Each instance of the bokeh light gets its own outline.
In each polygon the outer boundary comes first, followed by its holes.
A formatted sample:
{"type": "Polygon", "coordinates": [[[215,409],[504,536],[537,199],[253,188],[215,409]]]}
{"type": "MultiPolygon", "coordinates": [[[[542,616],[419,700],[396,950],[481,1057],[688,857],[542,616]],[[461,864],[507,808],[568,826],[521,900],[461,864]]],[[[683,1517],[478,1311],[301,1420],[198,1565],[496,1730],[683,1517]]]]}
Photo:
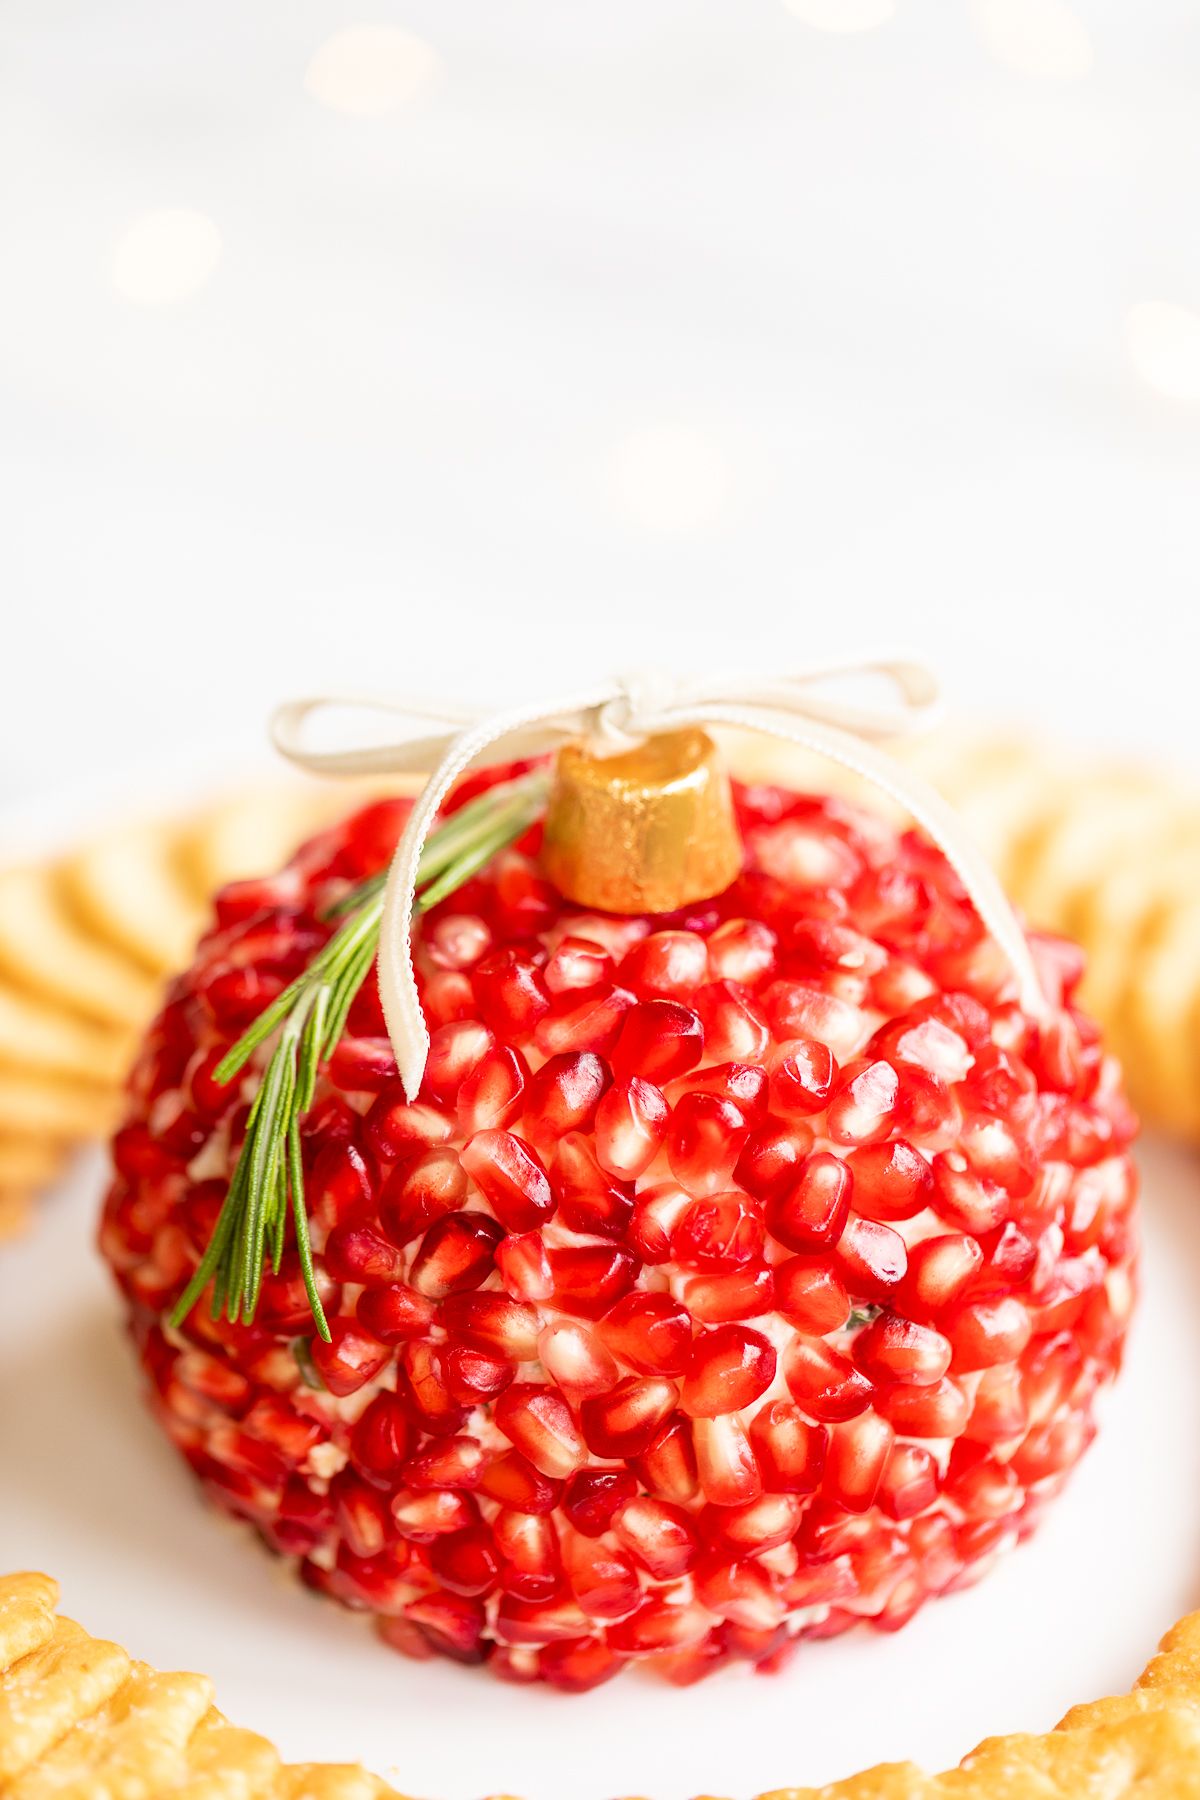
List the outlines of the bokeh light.
{"type": "Polygon", "coordinates": [[[1131,306],[1126,321],[1126,340],[1132,362],[1139,375],[1154,390],[1174,400],[1200,402],[1200,312],[1179,304],[1162,301],[1145,301],[1131,306]]]}
{"type": "Polygon", "coordinates": [[[429,89],[440,71],[440,58],[429,42],[398,26],[375,24],[361,24],[341,29],[320,45],[311,58],[305,76],[305,89],[319,104],[348,116],[378,117],[404,107],[429,89]]]}
{"type": "Polygon", "coordinates": [[[890,20],[895,14],[894,0],[784,0],[787,11],[813,29],[834,34],[853,35],[874,29],[890,20]]]}
{"type": "Polygon", "coordinates": [[[1050,82],[1073,82],[1088,76],[1093,64],[1092,42],[1085,23],[1061,0],[973,0],[972,12],[979,35],[989,53],[1002,65],[1027,78],[1050,82]]]}
{"type": "Polygon", "coordinates": [[[728,460],[720,445],[705,433],[681,424],[666,422],[644,426],[629,435],[616,449],[611,467],[615,496],[622,511],[645,529],[676,535],[701,530],[719,523],[729,510],[732,482],[728,460]]]}
{"type": "Polygon", "coordinates": [[[174,305],[192,296],[212,277],[222,257],[222,239],[215,222],[205,213],[185,208],[157,208],[137,216],[125,227],[113,247],[109,273],[113,288],[123,298],[141,306],[174,305]]]}

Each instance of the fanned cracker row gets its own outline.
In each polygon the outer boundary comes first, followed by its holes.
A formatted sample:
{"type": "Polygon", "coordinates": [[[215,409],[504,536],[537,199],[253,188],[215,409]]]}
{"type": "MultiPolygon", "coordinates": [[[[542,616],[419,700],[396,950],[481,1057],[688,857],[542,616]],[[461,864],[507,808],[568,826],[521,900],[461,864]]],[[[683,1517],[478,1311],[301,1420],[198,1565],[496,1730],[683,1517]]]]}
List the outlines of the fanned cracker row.
{"type": "MultiPolygon", "coordinates": [[[[53,1613],[57,1586],[44,1575],[0,1576],[0,1795],[5,1800],[262,1800],[401,1800],[395,1789],[357,1765],[284,1764],[267,1739],[228,1724],[213,1707],[211,1682],[197,1674],[160,1674],[53,1613]]],[[[913,1764],[884,1765],[823,1787],[777,1790],[759,1800],[1196,1800],[1200,1795],[1200,1614],[1192,1614],[1174,1627],[1130,1694],[1077,1706],[1053,1732],[988,1739],[956,1769],[930,1777],[913,1764]]]]}
{"type": "MultiPolygon", "coordinates": [[[[105,1133],[117,1114],[119,1085],[135,1039],[157,1005],[161,976],[187,960],[216,887],[278,866],[305,837],[388,783],[258,787],[219,802],[188,821],[119,827],[52,865],[0,870],[0,1238],[18,1226],[28,1196],[55,1177],[69,1145],[105,1133]]],[[[1077,938],[1089,954],[1083,997],[1124,1062],[1133,1100],[1148,1121],[1200,1140],[1200,795],[1153,771],[1081,761],[1075,765],[1058,750],[1007,737],[946,731],[903,754],[956,805],[1031,923],[1077,938]]],[[[837,772],[762,740],[732,742],[734,765],[753,778],[837,785],[837,772]]]]}

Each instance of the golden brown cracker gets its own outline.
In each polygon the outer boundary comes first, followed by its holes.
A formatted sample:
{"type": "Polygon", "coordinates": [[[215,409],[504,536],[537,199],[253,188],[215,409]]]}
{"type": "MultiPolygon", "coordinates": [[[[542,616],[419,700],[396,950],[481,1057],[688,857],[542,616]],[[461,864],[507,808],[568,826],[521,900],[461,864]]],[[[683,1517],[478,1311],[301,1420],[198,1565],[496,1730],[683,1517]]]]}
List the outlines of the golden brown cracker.
{"type": "Polygon", "coordinates": [[[58,1619],[51,1639],[22,1658],[0,1678],[0,1791],[48,1753],[67,1734],[113,1697],[130,1673],[130,1658],[119,1646],[92,1638],[70,1620],[58,1619]]]}
{"type": "Polygon", "coordinates": [[[102,1026],[66,1009],[61,1002],[47,1001],[0,979],[0,1067],[39,1072],[100,1085],[113,1085],[121,1080],[133,1050],[132,1031],[102,1026]]]}
{"type": "Polygon", "coordinates": [[[105,1135],[112,1125],[119,1109],[119,1099],[114,1091],[46,1075],[21,1073],[0,1067],[0,1134],[28,1137],[45,1136],[56,1142],[75,1142],[105,1135]]]}
{"type": "Polygon", "coordinates": [[[152,1015],[158,984],[124,954],[96,941],[65,907],[52,869],[26,867],[0,870],[0,969],[13,983],[106,1025],[138,1029],[152,1015]]]}
{"type": "Polygon", "coordinates": [[[132,958],[137,965],[157,977],[188,965],[208,912],[184,876],[180,860],[180,833],[158,822],[111,830],[83,847],[60,866],[59,878],[70,905],[95,936],[132,958]]]}

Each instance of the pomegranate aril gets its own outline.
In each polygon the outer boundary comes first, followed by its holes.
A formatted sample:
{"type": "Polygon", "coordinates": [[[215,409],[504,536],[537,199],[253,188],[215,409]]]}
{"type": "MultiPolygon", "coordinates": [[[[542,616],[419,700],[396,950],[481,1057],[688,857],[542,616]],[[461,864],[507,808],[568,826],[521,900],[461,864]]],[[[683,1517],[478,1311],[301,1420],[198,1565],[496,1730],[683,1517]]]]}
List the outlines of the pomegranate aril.
{"type": "Polygon", "coordinates": [[[406,1259],[402,1250],[368,1225],[338,1225],[330,1232],[322,1254],[326,1270],[338,1280],[371,1287],[384,1286],[398,1282],[403,1275],[406,1259]]]}
{"type": "Polygon", "coordinates": [[[364,1327],[384,1344],[392,1345],[425,1335],[436,1316],[435,1302],[403,1284],[398,1284],[364,1290],[356,1304],[357,1316],[364,1327]]]}
{"type": "Polygon", "coordinates": [[[698,1569],[695,1584],[698,1598],[706,1608],[720,1619],[755,1630],[770,1631],[782,1621],[786,1603],[774,1586],[767,1571],[753,1561],[730,1561],[724,1556],[706,1557],[698,1569]]]}
{"type": "Polygon", "coordinates": [[[497,1400],[493,1413],[494,1422],[503,1435],[543,1474],[559,1479],[571,1474],[586,1462],[586,1447],[564,1398],[548,1387],[520,1382],[510,1388],[497,1400]]]}
{"type": "Polygon", "coordinates": [[[693,1428],[698,1480],[707,1501],[716,1506],[731,1506],[755,1499],[763,1490],[763,1481],[751,1444],[741,1423],[734,1414],[693,1420],[693,1428]]]}
{"type": "Polygon", "coordinates": [[[770,1030],[765,1018],[749,994],[734,982],[712,982],[692,996],[703,1025],[705,1054],[714,1061],[753,1063],[761,1059],[770,1041],[770,1030]]]}
{"type": "Polygon", "coordinates": [[[521,1113],[528,1070],[519,1052],[507,1045],[497,1045],[487,1051],[471,1069],[462,1082],[457,1094],[457,1111],[460,1128],[467,1137],[481,1131],[505,1128],[521,1113]]]}
{"type": "Polygon", "coordinates": [[[662,930],[645,936],[628,951],[620,967],[620,978],[623,984],[633,989],[641,998],[686,999],[708,978],[708,950],[705,940],[694,932],[678,930],[662,930]]]}
{"type": "Polygon", "coordinates": [[[746,1120],[737,1106],[715,1094],[699,1091],[684,1094],[674,1107],[667,1142],[667,1152],[671,1170],[677,1181],[695,1198],[710,1197],[732,1187],[735,1169],[747,1134],[746,1120]]]}
{"type": "Polygon", "coordinates": [[[396,1486],[413,1446],[413,1426],[399,1397],[392,1392],[382,1392],[375,1397],[353,1425],[350,1441],[350,1452],[355,1467],[369,1480],[383,1487],[396,1486]]]}
{"type": "Polygon", "coordinates": [[[620,1380],[607,1394],[585,1398],[580,1409],[580,1423],[588,1447],[594,1455],[608,1459],[625,1459],[637,1456],[647,1448],[676,1405],[677,1391],[675,1383],[660,1377],[631,1377],[620,1380]]]}
{"type": "Polygon", "coordinates": [[[929,1386],[946,1374],[951,1362],[951,1344],[946,1337],[929,1326],[915,1323],[895,1312],[885,1311],[854,1336],[852,1355],[857,1364],[875,1383],[906,1382],[916,1386],[929,1386]]]}
{"type": "Polygon", "coordinates": [[[476,914],[444,913],[426,921],[421,930],[421,948],[433,964],[443,969],[470,969],[486,955],[491,944],[491,933],[485,920],[476,914]]]}
{"type": "Polygon", "coordinates": [[[858,1007],[817,987],[789,980],[772,982],[763,995],[763,1004],[776,1036],[781,1042],[802,1037],[826,1044],[840,1064],[855,1055],[867,1034],[867,1021],[858,1007]]]}
{"type": "Polygon", "coordinates": [[[807,1038],[798,1038],[785,1043],[772,1063],[770,1078],[770,1103],[773,1111],[786,1118],[807,1116],[825,1109],[837,1081],[838,1067],[827,1045],[807,1038]]]}
{"type": "Polygon", "coordinates": [[[405,1344],[399,1352],[399,1374],[398,1391],[405,1394],[424,1429],[439,1435],[456,1431],[463,1421],[464,1409],[454,1398],[446,1385],[442,1351],[434,1345],[421,1341],[412,1341],[405,1344]]]}
{"type": "Polygon", "coordinates": [[[703,1065],[678,1081],[672,1088],[678,1093],[704,1092],[732,1102],[738,1108],[747,1124],[754,1125],[761,1123],[766,1113],[768,1094],[768,1079],[766,1070],[758,1065],[737,1061],[703,1065]]]}
{"type": "Polygon", "coordinates": [[[626,1661],[597,1638],[583,1638],[577,1640],[546,1645],[538,1652],[537,1667],[539,1676],[552,1686],[569,1693],[582,1693],[596,1687],[619,1672],[626,1661]]]}
{"type": "Polygon", "coordinates": [[[643,1173],[654,1159],[666,1135],[670,1113],[661,1089],[637,1076],[614,1084],[599,1103],[595,1119],[596,1158],[602,1168],[619,1179],[630,1180],[643,1173]]]}
{"type": "Polygon", "coordinates": [[[735,1188],[725,1192],[694,1200],[682,1211],[671,1233],[670,1244],[673,1257],[684,1269],[708,1272],[725,1272],[758,1261],[764,1245],[765,1233],[761,1211],[756,1203],[735,1188]]]}
{"type": "Polygon", "coordinates": [[[466,1078],[494,1046],[493,1033],[482,1022],[475,1020],[461,1020],[441,1026],[432,1033],[422,1084],[423,1089],[436,1100],[443,1103],[454,1103],[466,1078]]]}
{"type": "Polygon", "coordinates": [[[367,1558],[378,1555],[387,1545],[391,1536],[389,1508],[386,1499],[373,1487],[368,1485],[351,1469],[344,1469],[331,1481],[329,1492],[334,1508],[336,1526],[355,1556],[367,1558]]]}
{"type": "Polygon", "coordinates": [[[626,1500],[612,1515],[612,1528],[619,1541],[635,1560],[657,1580],[668,1581],[680,1578],[693,1567],[699,1554],[699,1540],[686,1512],[681,1507],[650,1497],[642,1496],[626,1500]]]}
{"type": "Polygon", "coordinates": [[[718,1324],[757,1317],[772,1310],[775,1298],[774,1272],[766,1264],[760,1263],[725,1273],[698,1276],[687,1283],[683,1291],[686,1308],[699,1324],[718,1324]]]}
{"type": "Polygon", "coordinates": [[[515,1370],[509,1361],[492,1356],[469,1345],[455,1344],[446,1348],[443,1359],[444,1375],[447,1389],[456,1401],[468,1407],[487,1403],[505,1389],[515,1377],[515,1370]]]}
{"type": "Polygon", "coordinates": [[[638,1269],[637,1259],[628,1251],[611,1244],[564,1245],[549,1252],[554,1297],[561,1308],[567,1313],[590,1320],[599,1319],[618,1299],[632,1288],[638,1269]]]}
{"type": "Polygon", "coordinates": [[[482,1641],[487,1619],[481,1601],[439,1589],[407,1605],[404,1610],[404,1617],[418,1625],[441,1653],[461,1662],[475,1663],[486,1659],[487,1647],[482,1641]]]}
{"type": "Polygon", "coordinates": [[[497,1291],[475,1292],[453,1294],[442,1303],[439,1314],[441,1323],[452,1338],[462,1339],[476,1347],[513,1362],[529,1360],[537,1356],[537,1342],[543,1319],[536,1309],[497,1291]]]}
{"type": "Polygon", "coordinates": [[[676,1225],[691,1203],[691,1197],[674,1182],[665,1182],[638,1190],[628,1233],[628,1242],[644,1262],[657,1265],[667,1262],[672,1256],[671,1237],[676,1225]]]}
{"type": "Polygon", "coordinates": [[[592,1622],[573,1597],[556,1596],[543,1600],[527,1600],[505,1591],[496,1615],[495,1628],[497,1638],[504,1644],[542,1646],[556,1642],[573,1641],[587,1634],[592,1622]]]}
{"type": "Polygon", "coordinates": [[[628,1295],[613,1306],[598,1323],[598,1334],[613,1355],[642,1375],[680,1375],[686,1368],[691,1347],[692,1327],[688,1310],[668,1293],[638,1291],[628,1295]]]}
{"type": "Polygon", "coordinates": [[[873,1412],[866,1412],[853,1419],[836,1424],[831,1431],[821,1491],[850,1512],[863,1513],[873,1504],[894,1439],[893,1426],[873,1412]]]}
{"type": "Polygon", "coordinates": [[[367,1038],[346,1036],[338,1043],[327,1064],[329,1078],[337,1088],[354,1092],[379,1092],[396,1080],[397,1071],[395,1056],[388,1038],[367,1038]]]}
{"type": "Polygon", "coordinates": [[[924,1313],[937,1314],[953,1304],[968,1286],[983,1263],[983,1251],[977,1239],[966,1234],[947,1234],[922,1240],[909,1249],[907,1274],[898,1291],[909,1305],[924,1313]]]}
{"type": "Polygon", "coordinates": [[[779,1194],[768,1201],[766,1208],[767,1227],[774,1238],[791,1250],[803,1252],[837,1244],[847,1220],[853,1187],[853,1177],[846,1163],[830,1152],[819,1152],[807,1158],[795,1179],[779,1194]]]}
{"type": "Polygon", "coordinates": [[[436,1220],[459,1209],[467,1196],[467,1180],[457,1153],[449,1148],[434,1148],[420,1155],[414,1163],[400,1165],[386,1181],[379,1196],[379,1219],[383,1230],[393,1243],[402,1247],[421,1234],[436,1220]]]}
{"type": "Polygon", "coordinates": [[[1017,1367],[1003,1365],[982,1371],[976,1383],[970,1414],[963,1435],[970,1441],[988,1445],[1011,1443],[1022,1435],[1028,1427],[1029,1415],[1020,1371],[1017,1367]]]}
{"type": "Polygon", "coordinates": [[[544,1475],[516,1451],[508,1451],[488,1462],[481,1473],[478,1490],[482,1495],[515,1512],[545,1515],[558,1505],[562,1497],[562,1483],[544,1475]]]}
{"type": "Polygon", "coordinates": [[[487,957],[476,966],[472,979],[480,1014],[488,1026],[500,1036],[525,1041],[531,1037],[538,1023],[548,1012],[551,1004],[538,958],[516,946],[506,946],[487,957]]]}
{"type": "MultiPolygon", "coordinates": [[[[787,1544],[794,1537],[803,1516],[804,1502],[794,1493],[773,1492],[769,1489],[757,1499],[733,1508],[709,1508],[704,1518],[711,1538],[742,1553],[760,1554],[787,1544]]],[[[757,1456],[757,1445],[752,1428],[751,1441],[757,1456]]]]}
{"type": "Polygon", "coordinates": [[[525,1093],[525,1132],[542,1152],[569,1131],[586,1129],[594,1117],[597,1106],[611,1079],[608,1067],[599,1055],[586,1051],[551,1056],[529,1079],[525,1093]]]}
{"type": "Polygon", "coordinates": [[[253,1390],[247,1378],[228,1361],[197,1349],[182,1352],[174,1362],[175,1377],[195,1393],[223,1411],[235,1414],[243,1412],[249,1403],[253,1390]]]}
{"type": "Polygon", "coordinates": [[[828,1109],[826,1128],[829,1136],[838,1144],[859,1145],[878,1143],[889,1135],[896,1117],[900,1094],[900,1084],[895,1068],[883,1059],[854,1062],[843,1070],[841,1084],[828,1109]]]}
{"type": "Polygon", "coordinates": [[[542,973],[546,989],[554,996],[591,990],[614,985],[614,968],[612,958],[602,946],[586,938],[568,935],[560,939],[545,964],[542,973]]]}
{"type": "Polygon", "coordinates": [[[930,1163],[902,1137],[886,1144],[870,1145],[851,1150],[846,1159],[854,1177],[856,1210],[864,1216],[878,1220],[892,1220],[912,1217],[934,1201],[934,1182],[930,1163]]]}
{"type": "Polygon", "coordinates": [[[947,1375],[934,1383],[924,1386],[895,1385],[878,1390],[876,1405],[901,1436],[919,1438],[956,1438],[964,1431],[970,1410],[970,1403],[961,1387],[947,1375]]]}
{"type": "Polygon", "coordinates": [[[570,1231],[582,1235],[623,1239],[633,1212],[632,1194],[626,1185],[615,1181],[600,1167],[592,1141],[581,1134],[571,1133],[560,1141],[554,1167],[555,1180],[560,1196],[561,1221],[570,1231]]]}
{"type": "Polygon", "coordinates": [[[355,1392],[380,1373],[390,1359],[391,1350],[374,1337],[355,1320],[335,1317],[328,1322],[332,1341],[326,1342],[315,1334],[309,1344],[310,1357],[325,1387],[336,1397],[343,1397],[355,1392]]]}
{"type": "Polygon", "coordinates": [[[653,999],[637,1003],[626,1013],[611,1059],[614,1072],[619,1080],[637,1076],[661,1086],[668,1081],[684,1073],[699,1061],[704,1049],[703,1026],[697,1012],[669,999],[653,999]]]}
{"type": "Polygon", "coordinates": [[[831,1257],[801,1256],[790,1257],[774,1266],[773,1271],[776,1309],[790,1323],[809,1335],[822,1336],[843,1326],[850,1312],[849,1293],[831,1257]]]}
{"type": "Polygon", "coordinates": [[[1000,1462],[982,1446],[960,1439],[954,1445],[949,1462],[945,1489],[971,1520],[1004,1518],[1020,1508],[1024,1495],[1020,1480],[1010,1463],[1000,1462]]]}
{"type": "Polygon", "coordinates": [[[853,1297],[886,1303],[902,1282],[907,1269],[907,1253],[904,1239],[889,1227],[875,1221],[852,1215],[836,1244],[835,1256],[842,1279],[853,1297]]]}
{"type": "Polygon", "coordinates": [[[575,1401],[607,1392],[618,1382],[620,1373],[616,1361],[595,1334],[579,1321],[560,1319],[546,1325],[538,1338],[537,1353],[548,1376],[575,1401]]]}
{"type": "Polygon", "coordinates": [[[770,979],[775,970],[777,941],[775,933],[761,921],[753,919],[732,919],[718,926],[707,939],[708,971],[714,980],[731,980],[750,988],[758,987],[770,979]]]}
{"type": "Polygon", "coordinates": [[[783,1369],[789,1391],[802,1410],[814,1420],[833,1423],[849,1419],[866,1410],[874,1398],[873,1384],[844,1356],[821,1339],[797,1336],[784,1352],[783,1369]]]}
{"type": "Polygon", "coordinates": [[[775,1400],[760,1408],[750,1426],[750,1441],[769,1493],[811,1493],[819,1486],[827,1451],[828,1433],[823,1426],[812,1423],[792,1401],[775,1400]]]}
{"type": "Polygon", "coordinates": [[[598,1537],[610,1527],[616,1513],[635,1496],[637,1483],[627,1469],[586,1468],[572,1475],[567,1482],[563,1495],[563,1511],[574,1527],[587,1537],[598,1537]]]}
{"type": "Polygon", "coordinates": [[[469,1596],[482,1596],[491,1592],[497,1581],[499,1562],[491,1533],[485,1527],[473,1527],[460,1532],[442,1535],[435,1540],[429,1553],[432,1570],[443,1587],[453,1593],[469,1596]]]}
{"type": "Polygon", "coordinates": [[[501,1584],[506,1592],[528,1602],[543,1601],[560,1589],[562,1573],[558,1536],[553,1518],[502,1508],[492,1519],[493,1538],[502,1561],[501,1584]]]}
{"type": "Polygon", "coordinates": [[[496,1246],[503,1234],[502,1227],[488,1215],[477,1210],[450,1214],[441,1219],[426,1232],[411,1269],[411,1285],[421,1294],[438,1299],[479,1287],[492,1271],[496,1246]]]}
{"type": "Polygon", "coordinates": [[[812,1133],[806,1126],[769,1119],[749,1133],[742,1146],[734,1171],[735,1184],[761,1201],[772,1201],[784,1193],[797,1178],[812,1143],[812,1133]]]}
{"type": "Polygon", "coordinates": [[[449,1114],[427,1103],[407,1103],[401,1086],[397,1083],[379,1095],[363,1121],[363,1134],[365,1145],[380,1163],[412,1160],[424,1151],[446,1142],[453,1133],[453,1122],[449,1114]]]}
{"type": "Polygon", "coordinates": [[[463,1530],[479,1522],[479,1511],[472,1497],[464,1491],[436,1490],[414,1492],[403,1490],[393,1495],[389,1504],[392,1517],[401,1536],[418,1544],[430,1544],[439,1536],[463,1530]]]}
{"type": "Polygon", "coordinates": [[[350,1222],[364,1218],[369,1214],[375,1198],[372,1178],[362,1154],[353,1143],[329,1143],[317,1156],[306,1186],[306,1203],[312,1216],[328,1231],[341,1222],[350,1222]]]}
{"type": "Polygon", "coordinates": [[[1022,1354],[1031,1336],[1031,1321],[1028,1309],[1012,1295],[992,1300],[978,1300],[958,1306],[944,1317],[943,1326],[953,1352],[952,1365],[956,1372],[983,1369],[1014,1360],[1022,1354]]]}
{"type": "Polygon", "coordinates": [[[618,1041],[624,1022],[633,1006],[633,996],[621,988],[597,990],[580,996],[567,995],[553,1004],[551,1010],[538,1024],[534,1035],[537,1049],[548,1058],[576,1052],[592,1052],[601,1056],[608,1055],[618,1041]]]}
{"type": "Polygon", "coordinates": [[[761,1334],[741,1325],[727,1324],[701,1334],[694,1341],[680,1397],[681,1410],[692,1417],[711,1417],[744,1409],[763,1394],[774,1380],[777,1360],[774,1345],[761,1334]]]}
{"type": "Polygon", "coordinates": [[[632,1613],[611,1625],[605,1636],[611,1649],[628,1654],[654,1654],[698,1643],[709,1631],[710,1619],[704,1608],[693,1603],[670,1603],[651,1595],[632,1613]]]}
{"type": "Polygon", "coordinates": [[[877,1501],[881,1509],[889,1518],[900,1521],[912,1519],[935,1502],[939,1487],[938,1464],[932,1453],[921,1445],[898,1442],[892,1445],[878,1488],[877,1501]]]}
{"type": "Polygon", "coordinates": [[[419,987],[421,1004],[427,1027],[432,1031],[444,1025],[475,1018],[478,1011],[478,1005],[470,979],[464,972],[450,970],[434,971],[419,987]]]}
{"type": "Polygon", "coordinates": [[[554,1278],[546,1246],[539,1230],[503,1238],[495,1250],[495,1264],[502,1286],[509,1295],[527,1302],[546,1300],[554,1291],[554,1278]]]}
{"type": "Polygon", "coordinates": [[[596,1621],[614,1620],[626,1615],[636,1606],[641,1596],[641,1586],[637,1572],[622,1550],[568,1533],[563,1546],[563,1564],[572,1593],[583,1611],[596,1621]]]}
{"type": "Polygon", "coordinates": [[[1010,1201],[1002,1189],[968,1168],[964,1158],[956,1152],[942,1152],[933,1159],[935,1191],[934,1207],[944,1224],[978,1237],[1000,1227],[1009,1213],[1010,1201]]]}
{"type": "Polygon", "coordinates": [[[460,1153],[461,1166],[478,1188],[506,1230],[517,1233],[533,1229],[551,1217],[556,1209],[557,1199],[544,1166],[534,1151],[511,1131],[498,1129],[485,1129],[475,1133],[460,1153]]]}

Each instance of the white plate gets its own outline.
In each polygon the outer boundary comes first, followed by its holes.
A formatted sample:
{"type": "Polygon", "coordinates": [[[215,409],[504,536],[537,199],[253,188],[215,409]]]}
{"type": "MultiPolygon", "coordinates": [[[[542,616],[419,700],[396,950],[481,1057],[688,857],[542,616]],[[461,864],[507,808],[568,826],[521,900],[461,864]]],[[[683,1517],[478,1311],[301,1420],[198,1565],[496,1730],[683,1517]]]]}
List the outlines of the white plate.
{"type": "Polygon", "coordinates": [[[1194,1159],[1166,1144],[1145,1149],[1145,1289],[1124,1376],[1107,1404],[1101,1436],[1041,1531],[970,1592],[932,1603],[895,1637],[864,1632],[802,1647],[787,1671],[768,1679],[736,1667],[682,1692],[633,1674],[580,1698],[507,1685],[440,1659],[415,1665],[383,1647],[361,1620],[295,1586],[253,1538],[211,1512],[139,1403],[139,1376],[122,1335],[116,1299],[92,1244],[104,1169],[92,1154],[47,1203],[33,1236],[0,1254],[0,1568],[41,1567],[60,1577],[66,1610],[160,1666],[204,1669],[216,1678],[219,1703],[232,1718],[273,1736],[289,1758],[362,1759],[411,1794],[458,1800],[505,1792],[533,1800],[606,1800],[633,1793],[677,1800],[703,1792],[744,1797],[785,1784],[822,1782],[879,1760],[910,1757],[934,1768],[957,1759],[987,1733],[1048,1727],[1076,1700],[1127,1687],[1169,1623],[1200,1600],[1200,1428],[1200,1209],[1194,1159]]]}

